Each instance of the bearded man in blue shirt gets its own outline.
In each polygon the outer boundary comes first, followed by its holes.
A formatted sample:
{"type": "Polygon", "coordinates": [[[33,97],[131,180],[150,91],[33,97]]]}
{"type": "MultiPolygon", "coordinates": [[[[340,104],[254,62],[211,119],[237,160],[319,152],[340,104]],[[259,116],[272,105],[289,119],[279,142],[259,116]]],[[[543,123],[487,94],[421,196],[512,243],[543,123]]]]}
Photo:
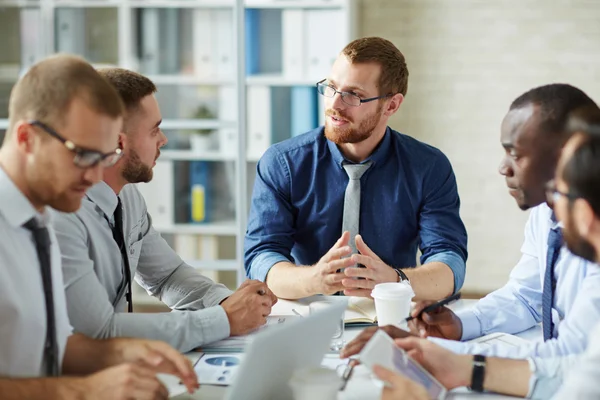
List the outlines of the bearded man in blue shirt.
{"type": "Polygon", "coordinates": [[[354,296],[369,296],[375,284],[409,279],[418,300],[431,300],[443,298],[460,289],[464,280],[467,255],[467,234],[459,215],[460,202],[454,174],[450,162],[441,151],[387,127],[388,119],[399,110],[407,91],[408,73],[404,56],[390,41],[371,36],[353,41],[341,51],[328,77],[317,84],[318,92],[325,97],[326,125],[268,148],[258,165],[245,242],[245,266],[248,277],[266,282],[277,297],[293,299],[319,294],[343,293],[354,296]],[[417,248],[421,251],[420,266],[416,267],[417,248]]]}

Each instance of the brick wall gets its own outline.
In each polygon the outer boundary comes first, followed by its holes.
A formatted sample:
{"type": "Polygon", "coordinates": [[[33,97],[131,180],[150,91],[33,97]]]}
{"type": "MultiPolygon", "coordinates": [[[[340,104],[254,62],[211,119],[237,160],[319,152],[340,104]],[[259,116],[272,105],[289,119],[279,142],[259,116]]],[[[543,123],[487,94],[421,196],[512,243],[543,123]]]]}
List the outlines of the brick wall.
{"type": "Polygon", "coordinates": [[[582,88],[595,100],[600,101],[600,1],[575,1],[513,0],[496,1],[456,0],[362,0],[359,7],[360,34],[364,36],[382,36],[394,42],[406,56],[410,73],[408,95],[398,114],[390,122],[394,128],[438,147],[450,158],[456,172],[462,203],[461,213],[469,233],[469,257],[465,290],[486,292],[501,286],[519,257],[527,213],[521,212],[508,194],[497,168],[503,152],[499,142],[499,125],[511,101],[521,93],[535,86],[553,82],[567,82],[582,88]]]}

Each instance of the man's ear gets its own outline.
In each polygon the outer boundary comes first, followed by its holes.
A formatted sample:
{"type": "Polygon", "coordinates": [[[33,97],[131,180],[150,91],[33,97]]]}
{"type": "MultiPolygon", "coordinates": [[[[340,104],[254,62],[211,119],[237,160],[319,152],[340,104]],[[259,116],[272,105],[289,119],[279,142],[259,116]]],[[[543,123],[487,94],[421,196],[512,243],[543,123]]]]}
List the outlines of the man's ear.
{"type": "Polygon", "coordinates": [[[399,93],[396,94],[392,96],[391,96],[384,111],[384,115],[388,116],[388,117],[396,113],[398,110],[404,99],[403,95],[399,93]]]}
{"type": "Polygon", "coordinates": [[[594,213],[590,205],[587,200],[579,198],[579,199],[574,200],[573,208],[571,213],[576,231],[577,231],[578,235],[587,240],[589,236],[590,236],[595,219],[594,213]]]}
{"type": "Polygon", "coordinates": [[[25,122],[18,122],[15,126],[12,135],[14,135],[16,141],[17,147],[26,153],[31,153],[34,148],[36,137],[37,136],[32,125],[25,122]]]}
{"type": "Polygon", "coordinates": [[[118,145],[121,150],[122,148],[123,153],[126,153],[127,149],[126,150],[127,144],[127,137],[125,133],[124,132],[120,132],[118,138],[118,145]]]}

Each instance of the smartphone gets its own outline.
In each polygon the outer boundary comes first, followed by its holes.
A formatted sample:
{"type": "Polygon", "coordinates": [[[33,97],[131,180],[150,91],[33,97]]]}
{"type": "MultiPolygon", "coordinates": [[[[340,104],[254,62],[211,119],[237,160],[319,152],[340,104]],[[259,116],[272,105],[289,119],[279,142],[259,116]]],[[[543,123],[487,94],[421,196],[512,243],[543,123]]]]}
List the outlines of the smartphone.
{"type": "Polygon", "coordinates": [[[444,399],[448,390],[428,372],[415,361],[402,349],[396,346],[392,338],[387,335],[384,331],[378,330],[365,346],[359,355],[361,363],[365,365],[372,370],[374,365],[379,365],[402,375],[420,384],[426,388],[430,399],[444,399]]]}

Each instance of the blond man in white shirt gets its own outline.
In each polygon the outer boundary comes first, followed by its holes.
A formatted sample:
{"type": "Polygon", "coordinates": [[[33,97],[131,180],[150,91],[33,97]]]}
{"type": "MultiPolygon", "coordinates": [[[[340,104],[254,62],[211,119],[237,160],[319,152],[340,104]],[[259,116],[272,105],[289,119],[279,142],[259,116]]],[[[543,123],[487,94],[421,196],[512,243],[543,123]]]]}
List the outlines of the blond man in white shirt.
{"type": "Polygon", "coordinates": [[[167,389],[156,379],[156,371],[177,374],[191,391],[197,386],[197,379],[188,360],[165,343],[130,339],[94,340],[72,332],[67,315],[58,247],[49,219],[48,206],[68,213],[78,209],[86,190],[101,179],[104,168],[117,161],[121,153],[116,141],[122,124],[123,104],[114,89],[87,62],[75,57],[60,55],[44,60],[32,67],[14,87],[9,104],[9,128],[0,151],[0,286],[0,398],[5,399],[156,399],[168,397],[167,389]]]}

